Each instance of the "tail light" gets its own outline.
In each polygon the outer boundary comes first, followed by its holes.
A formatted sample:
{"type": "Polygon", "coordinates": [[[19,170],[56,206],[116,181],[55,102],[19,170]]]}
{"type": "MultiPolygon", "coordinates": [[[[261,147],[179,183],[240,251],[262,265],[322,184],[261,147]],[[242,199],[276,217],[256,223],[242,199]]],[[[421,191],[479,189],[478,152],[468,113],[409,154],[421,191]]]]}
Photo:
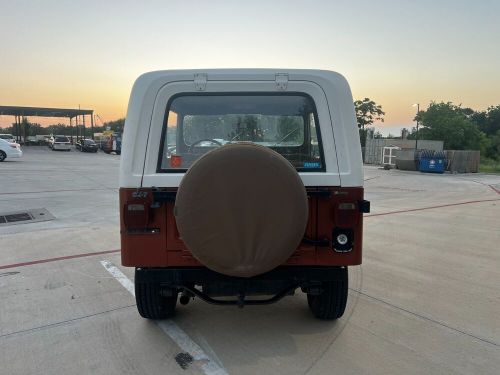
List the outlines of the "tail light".
{"type": "Polygon", "coordinates": [[[348,252],[353,249],[354,241],[354,228],[357,228],[363,213],[370,211],[370,206],[368,201],[344,201],[337,202],[335,209],[334,207],[335,227],[332,233],[332,248],[337,252],[348,252]]]}
{"type": "Polygon", "coordinates": [[[358,224],[360,216],[357,203],[355,202],[339,202],[335,210],[335,222],[337,226],[342,227],[354,227],[358,224]]]}
{"type": "Polygon", "coordinates": [[[124,205],[123,216],[125,227],[128,229],[138,229],[145,228],[148,226],[150,214],[149,209],[149,205],[144,202],[129,202],[124,205]]]}

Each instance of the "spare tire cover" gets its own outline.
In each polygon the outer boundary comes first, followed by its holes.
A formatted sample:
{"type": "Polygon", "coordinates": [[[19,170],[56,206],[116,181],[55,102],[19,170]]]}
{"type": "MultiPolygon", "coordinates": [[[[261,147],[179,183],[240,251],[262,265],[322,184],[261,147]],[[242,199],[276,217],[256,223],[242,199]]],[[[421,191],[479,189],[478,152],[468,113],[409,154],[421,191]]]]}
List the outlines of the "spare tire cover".
{"type": "Polygon", "coordinates": [[[241,277],[251,277],[271,270],[286,261],[297,248],[303,237],[308,217],[308,203],[305,188],[296,170],[286,159],[276,152],[266,147],[249,143],[240,143],[222,146],[207,153],[197,160],[186,173],[181,182],[177,193],[174,213],[181,238],[196,259],[212,270],[227,275],[241,277]]]}

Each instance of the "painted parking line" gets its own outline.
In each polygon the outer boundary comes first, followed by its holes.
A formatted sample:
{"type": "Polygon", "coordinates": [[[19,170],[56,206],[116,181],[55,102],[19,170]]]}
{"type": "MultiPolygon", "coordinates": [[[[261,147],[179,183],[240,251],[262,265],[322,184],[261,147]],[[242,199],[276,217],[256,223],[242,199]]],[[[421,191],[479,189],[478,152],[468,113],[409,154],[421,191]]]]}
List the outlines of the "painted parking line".
{"type": "MultiPolygon", "coordinates": [[[[191,339],[176,323],[171,320],[159,320],[155,323],[185,352],[190,354],[194,360],[205,362],[201,367],[201,368],[206,375],[228,375],[224,368],[216,362],[204,352],[202,348],[191,339]]],[[[112,262],[103,259],[100,263],[122,286],[134,296],[135,296],[135,292],[134,285],[130,279],[119,270],[112,262]]]]}

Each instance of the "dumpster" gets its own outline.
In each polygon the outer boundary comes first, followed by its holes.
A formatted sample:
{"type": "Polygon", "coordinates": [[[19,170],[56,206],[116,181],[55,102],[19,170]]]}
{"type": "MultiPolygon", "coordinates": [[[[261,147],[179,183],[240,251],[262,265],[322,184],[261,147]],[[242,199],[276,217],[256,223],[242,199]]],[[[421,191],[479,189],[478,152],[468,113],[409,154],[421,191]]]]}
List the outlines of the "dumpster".
{"type": "Polygon", "coordinates": [[[417,165],[418,167],[418,159],[415,158],[415,149],[405,149],[403,150],[399,150],[395,152],[396,157],[395,161],[397,169],[414,171],[418,170],[417,165]]]}
{"type": "Polygon", "coordinates": [[[443,173],[446,169],[446,157],[444,151],[424,150],[420,150],[418,157],[418,163],[419,167],[418,168],[421,172],[434,173],[443,173]]]}

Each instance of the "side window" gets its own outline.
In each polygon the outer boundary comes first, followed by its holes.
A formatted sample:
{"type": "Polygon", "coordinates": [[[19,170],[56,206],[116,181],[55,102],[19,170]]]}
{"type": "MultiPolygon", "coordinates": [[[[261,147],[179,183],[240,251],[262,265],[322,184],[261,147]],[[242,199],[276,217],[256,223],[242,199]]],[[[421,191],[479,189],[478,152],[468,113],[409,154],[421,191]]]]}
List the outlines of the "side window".
{"type": "Polygon", "coordinates": [[[316,126],[314,114],[310,112],[309,116],[309,120],[311,132],[310,131],[311,137],[310,141],[311,147],[311,152],[314,157],[320,157],[320,151],[319,146],[316,126]]]}
{"type": "Polygon", "coordinates": [[[170,158],[172,154],[176,154],[177,136],[177,126],[178,116],[176,112],[169,110],[166,121],[166,144],[164,148],[165,151],[163,157],[166,159],[170,158]]]}

